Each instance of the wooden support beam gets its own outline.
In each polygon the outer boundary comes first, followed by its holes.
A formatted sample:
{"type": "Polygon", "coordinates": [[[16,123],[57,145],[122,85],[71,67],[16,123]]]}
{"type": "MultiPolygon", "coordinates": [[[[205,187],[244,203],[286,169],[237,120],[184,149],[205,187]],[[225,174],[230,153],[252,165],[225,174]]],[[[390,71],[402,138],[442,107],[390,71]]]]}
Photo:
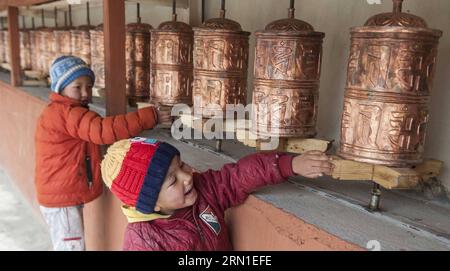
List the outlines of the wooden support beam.
{"type": "Polygon", "coordinates": [[[43,73],[41,71],[25,70],[24,72],[25,76],[31,78],[39,80],[45,80],[47,76],[43,73]]]}
{"type": "Polygon", "coordinates": [[[8,10],[8,26],[9,52],[9,56],[11,68],[11,85],[16,87],[21,85],[21,80],[20,57],[20,50],[19,29],[18,8],[16,7],[9,6],[7,10],[8,10]]]}
{"type": "Polygon", "coordinates": [[[323,152],[326,152],[331,146],[333,142],[332,140],[324,140],[312,138],[289,138],[287,141],[286,150],[287,152],[296,153],[304,153],[311,150],[319,150],[323,152]]]}
{"type": "Polygon", "coordinates": [[[337,156],[333,156],[333,163],[335,167],[331,176],[335,179],[342,180],[346,180],[353,181],[351,180],[364,181],[372,181],[373,177],[374,166],[370,164],[353,161],[349,160],[345,160],[337,156]]]}
{"type": "Polygon", "coordinates": [[[427,182],[431,180],[429,179],[439,176],[440,173],[443,167],[443,162],[439,160],[433,159],[428,159],[430,160],[425,160],[423,163],[418,165],[414,167],[415,171],[419,173],[422,177],[422,182],[427,182]]]}
{"type": "Polygon", "coordinates": [[[431,178],[439,175],[442,167],[442,161],[430,159],[416,166],[408,168],[394,168],[385,166],[366,163],[348,160],[343,159],[337,156],[333,156],[333,163],[335,164],[335,168],[332,174],[332,177],[339,180],[371,181],[373,181],[387,189],[408,189],[415,188],[420,182],[427,181],[431,178]]]}
{"type": "Polygon", "coordinates": [[[22,83],[23,86],[30,87],[48,87],[49,85],[49,83],[45,80],[23,80],[22,83]]]}
{"type": "Polygon", "coordinates": [[[410,189],[415,187],[419,184],[420,176],[417,172],[410,168],[391,168],[384,166],[375,165],[373,175],[373,181],[379,184],[387,189],[410,189]]]}
{"type": "Polygon", "coordinates": [[[12,7],[27,6],[45,3],[49,2],[53,2],[50,0],[0,0],[0,9],[2,9],[6,8],[10,6],[12,7]]]}
{"type": "Polygon", "coordinates": [[[5,63],[2,63],[1,62],[0,67],[8,71],[11,71],[11,65],[9,63],[3,62],[5,63]]]}
{"type": "Polygon", "coordinates": [[[253,133],[250,131],[246,129],[237,129],[236,132],[236,137],[238,141],[249,147],[256,148],[257,146],[257,136],[253,133]]]}
{"type": "Polygon", "coordinates": [[[125,5],[124,0],[104,0],[103,10],[104,18],[104,37],[105,59],[105,85],[106,107],[106,115],[113,115],[126,113],[126,80],[125,75],[126,71],[125,52],[125,5]]]}

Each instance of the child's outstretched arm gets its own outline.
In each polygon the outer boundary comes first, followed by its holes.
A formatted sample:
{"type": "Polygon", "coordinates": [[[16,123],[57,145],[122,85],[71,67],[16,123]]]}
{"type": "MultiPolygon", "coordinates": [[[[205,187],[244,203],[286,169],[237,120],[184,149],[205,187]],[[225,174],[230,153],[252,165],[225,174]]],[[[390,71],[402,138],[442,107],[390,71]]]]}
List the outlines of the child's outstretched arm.
{"type": "Polygon", "coordinates": [[[241,204],[253,190],[259,187],[283,182],[286,178],[295,175],[300,175],[310,178],[316,178],[325,174],[329,175],[334,167],[330,158],[323,153],[318,151],[311,151],[301,155],[296,156],[280,153],[257,153],[243,158],[236,163],[225,165],[221,170],[217,171],[210,170],[200,175],[201,186],[205,187],[214,201],[218,201],[223,210],[241,204]]]}
{"type": "Polygon", "coordinates": [[[66,127],[67,131],[71,136],[100,145],[107,144],[112,144],[119,140],[134,137],[144,130],[153,128],[157,124],[158,120],[157,112],[154,107],[148,107],[140,109],[135,112],[120,115],[105,117],[103,118],[94,112],[82,107],[74,107],[68,111],[66,119],[66,127]]]}

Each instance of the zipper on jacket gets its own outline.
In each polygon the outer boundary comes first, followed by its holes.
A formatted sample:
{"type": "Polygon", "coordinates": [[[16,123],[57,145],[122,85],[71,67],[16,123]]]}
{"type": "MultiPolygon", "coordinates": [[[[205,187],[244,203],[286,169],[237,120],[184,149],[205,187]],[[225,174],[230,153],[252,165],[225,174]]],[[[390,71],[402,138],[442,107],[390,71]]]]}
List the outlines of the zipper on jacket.
{"type": "Polygon", "coordinates": [[[91,165],[91,161],[90,156],[86,155],[85,159],[86,167],[86,177],[88,182],[88,186],[90,190],[93,184],[92,171],[91,165]]]}
{"type": "Polygon", "coordinates": [[[194,210],[192,210],[192,213],[196,227],[200,235],[201,241],[204,242],[205,242],[206,239],[200,227],[196,218],[196,215],[194,210]]]}
{"type": "Polygon", "coordinates": [[[88,144],[84,143],[85,162],[86,177],[87,179],[89,191],[92,188],[93,184],[93,178],[91,162],[91,158],[88,151],[89,149],[88,144]]]}

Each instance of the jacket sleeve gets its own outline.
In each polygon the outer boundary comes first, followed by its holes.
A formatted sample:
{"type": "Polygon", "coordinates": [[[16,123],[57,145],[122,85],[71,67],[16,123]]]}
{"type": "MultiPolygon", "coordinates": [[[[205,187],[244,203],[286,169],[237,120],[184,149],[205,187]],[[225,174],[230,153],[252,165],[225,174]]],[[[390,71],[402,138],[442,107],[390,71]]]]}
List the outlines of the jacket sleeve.
{"type": "Polygon", "coordinates": [[[140,109],[137,111],[122,115],[110,116],[103,118],[96,113],[83,107],[73,107],[68,111],[66,120],[66,130],[72,137],[79,138],[85,141],[94,143],[99,145],[108,144],[112,144],[119,140],[137,136],[142,130],[153,128],[157,123],[157,115],[154,107],[148,107],[140,109]]]}
{"type": "Polygon", "coordinates": [[[250,155],[241,159],[237,163],[227,164],[221,170],[217,171],[210,170],[200,175],[198,186],[204,190],[206,196],[213,197],[209,199],[218,202],[222,210],[241,204],[248,196],[252,192],[258,187],[280,183],[284,181],[287,177],[294,175],[292,168],[292,160],[294,156],[281,153],[271,152],[273,153],[259,153],[250,155]]]}

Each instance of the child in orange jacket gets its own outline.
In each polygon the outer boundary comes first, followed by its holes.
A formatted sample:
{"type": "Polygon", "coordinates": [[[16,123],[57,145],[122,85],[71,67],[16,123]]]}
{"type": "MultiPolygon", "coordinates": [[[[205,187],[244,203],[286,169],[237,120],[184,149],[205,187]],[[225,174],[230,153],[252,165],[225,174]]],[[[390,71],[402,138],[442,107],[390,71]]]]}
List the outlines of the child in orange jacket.
{"type": "Polygon", "coordinates": [[[35,181],[37,196],[41,211],[49,227],[54,250],[84,250],[84,236],[82,212],[82,206],[100,196],[102,192],[102,183],[100,171],[100,165],[101,157],[99,145],[112,144],[119,140],[134,137],[143,130],[153,128],[158,121],[163,122],[170,120],[170,114],[161,114],[153,107],[147,107],[131,113],[103,118],[96,113],[88,109],[88,104],[91,100],[92,94],[92,87],[95,81],[95,75],[85,62],[79,58],[71,56],[62,56],[55,60],[50,71],[52,92],[49,105],[45,108],[38,121],[35,137],[36,155],[35,181]]]}

